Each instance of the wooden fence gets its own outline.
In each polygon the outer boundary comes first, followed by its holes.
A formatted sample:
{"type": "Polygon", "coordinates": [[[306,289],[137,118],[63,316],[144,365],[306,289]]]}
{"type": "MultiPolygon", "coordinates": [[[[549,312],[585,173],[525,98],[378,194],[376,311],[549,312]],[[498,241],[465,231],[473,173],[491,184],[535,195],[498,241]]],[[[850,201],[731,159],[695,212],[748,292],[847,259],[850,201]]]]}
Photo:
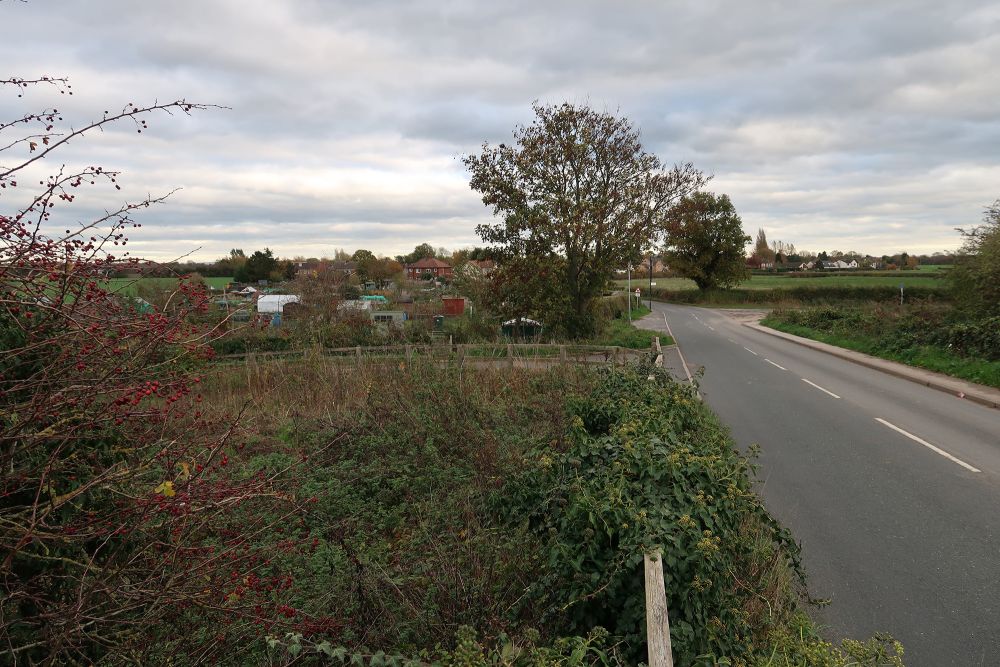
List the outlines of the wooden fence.
{"type": "MultiPolygon", "coordinates": [[[[660,549],[644,554],[644,570],[647,640],[647,664],[651,667],[673,667],[668,611],[665,588],[662,555],[660,549]]],[[[664,368],[663,352],[658,337],[654,339],[652,353],[657,367],[664,368]]]]}
{"type": "Polygon", "coordinates": [[[633,349],[616,346],[557,344],[443,344],[428,345],[402,345],[369,347],[361,346],[338,348],[317,348],[289,351],[250,352],[221,355],[216,358],[222,361],[248,359],[258,360],[305,357],[315,355],[351,362],[409,362],[426,361],[451,365],[475,367],[479,366],[519,368],[536,368],[559,364],[618,365],[652,358],[652,351],[645,349],[633,349]]]}

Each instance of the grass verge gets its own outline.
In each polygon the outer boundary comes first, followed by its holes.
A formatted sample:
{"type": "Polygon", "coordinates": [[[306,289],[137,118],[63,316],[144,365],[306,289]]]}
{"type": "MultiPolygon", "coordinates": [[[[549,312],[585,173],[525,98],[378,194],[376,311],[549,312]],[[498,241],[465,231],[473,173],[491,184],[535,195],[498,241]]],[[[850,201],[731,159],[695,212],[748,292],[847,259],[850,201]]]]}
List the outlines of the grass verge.
{"type": "Polygon", "coordinates": [[[932,345],[915,345],[888,350],[880,338],[860,334],[848,335],[843,333],[824,331],[802,324],[789,322],[781,316],[772,314],[761,321],[762,325],[784,332],[893,361],[937,372],[992,387],[1000,388],[1000,362],[960,356],[940,347],[932,345]]]}
{"type": "Polygon", "coordinates": [[[671,345],[675,342],[666,333],[635,327],[635,321],[653,312],[644,306],[632,309],[632,322],[629,321],[627,312],[609,321],[600,335],[591,342],[596,345],[602,345],[617,346],[632,349],[650,349],[656,336],[660,338],[661,345],[671,345]]]}

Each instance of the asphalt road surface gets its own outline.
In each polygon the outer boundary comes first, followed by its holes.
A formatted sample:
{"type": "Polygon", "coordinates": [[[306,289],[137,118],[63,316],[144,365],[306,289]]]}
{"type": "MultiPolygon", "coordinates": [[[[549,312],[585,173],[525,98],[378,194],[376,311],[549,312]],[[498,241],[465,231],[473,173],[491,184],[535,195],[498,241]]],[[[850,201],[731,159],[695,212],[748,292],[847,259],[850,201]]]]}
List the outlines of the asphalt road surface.
{"type": "MultiPolygon", "coordinates": [[[[705,400],[731,429],[740,447],[761,444],[760,491],[768,508],[801,541],[811,596],[832,601],[812,613],[832,641],[845,637],[861,639],[886,631],[904,643],[907,666],[1000,665],[1000,412],[750,329],[724,313],[700,308],[654,304],[654,312],[639,325],[664,331],[664,313],[692,373],[705,368],[699,384],[705,400]]],[[[681,377],[683,370],[676,355],[667,361],[681,377]]]]}

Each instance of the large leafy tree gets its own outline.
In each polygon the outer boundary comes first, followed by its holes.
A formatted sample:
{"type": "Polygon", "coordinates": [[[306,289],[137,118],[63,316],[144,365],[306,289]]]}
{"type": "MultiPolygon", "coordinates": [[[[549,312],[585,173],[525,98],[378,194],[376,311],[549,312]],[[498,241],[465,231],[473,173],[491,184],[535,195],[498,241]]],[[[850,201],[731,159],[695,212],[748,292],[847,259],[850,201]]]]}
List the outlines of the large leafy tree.
{"type": "Polygon", "coordinates": [[[410,264],[426,258],[433,258],[436,256],[436,252],[433,246],[426,242],[418,245],[414,248],[414,251],[407,255],[401,257],[400,262],[404,264],[410,264]]]}
{"type": "Polygon", "coordinates": [[[274,257],[273,252],[268,247],[263,251],[257,250],[247,258],[243,266],[238,268],[235,273],[235,279],[240,282],[255,282],[261,280],[266,280],[274,278],[274,274],[279,273],[279,267],[278,260],[274,257]]]}
{"type": "Polygon", "coordinates": [[[950,271],[949,278],[959,303],[970,312],[979,315],[1000,315],[1000,198],[986,209],[982,224],[967,230],[963,229],[959,230],[965,238],[965,243],[958,258],[955,268],[950,271]]]}
{"type": "Polygon", "coordinates": [[[638,132],[626,118],[567,103],[553,106],[534,105],[535,121],[514,131],[514,144],[483,145],[481,153],[467,156],[463,160],[471,175],[470,185],[502,221],[478,226],[477,232],[490,246],[489,253],[498,262],[497,283],[505,287],[506,302],[544,316],[550,327],[573,336],[587,336],[595,330],[594,304],[617,269],[637,259],[663,235],[669,209],[682,197],[705,183],[705,177],[690,164],[666,167],[658,157],[643,150],[638,132]]]}
{"type": "Polygon", "coordinates": [[[732,286],[747,278],[749,274],[744,255],[744,248],[751,238],[743,233],[741,220],[728,196],[699,192],[686,197],[671,210],[667,260],[671,270],[695,281],[700,289],[732,286]]]}

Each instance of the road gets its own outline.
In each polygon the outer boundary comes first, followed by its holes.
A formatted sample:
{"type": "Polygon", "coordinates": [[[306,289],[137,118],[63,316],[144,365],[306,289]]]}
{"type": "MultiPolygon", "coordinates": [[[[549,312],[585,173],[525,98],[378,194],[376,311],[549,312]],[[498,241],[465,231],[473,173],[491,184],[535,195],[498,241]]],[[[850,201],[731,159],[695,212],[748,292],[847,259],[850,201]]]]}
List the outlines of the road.
{"type": "MultiPolygon", "coordinates": [[[[704,367],[700,385],[705,400],[729,427],[741,448],[761,444],[760,491],[768,508],[801,542],[811,595],[833,601],[813,614],[829,639],[870,637],[875,632],[888,632],[904,643],[907,666],[1000,665],[1000,412],[750,329],[725,313],[701,308],[654,304],[654,312],[638,325],[663,331],[664,313],[692,374],[704,367]]],[[[678,374],[684,374],[677,358],[669,362],[678,374]]]]}

